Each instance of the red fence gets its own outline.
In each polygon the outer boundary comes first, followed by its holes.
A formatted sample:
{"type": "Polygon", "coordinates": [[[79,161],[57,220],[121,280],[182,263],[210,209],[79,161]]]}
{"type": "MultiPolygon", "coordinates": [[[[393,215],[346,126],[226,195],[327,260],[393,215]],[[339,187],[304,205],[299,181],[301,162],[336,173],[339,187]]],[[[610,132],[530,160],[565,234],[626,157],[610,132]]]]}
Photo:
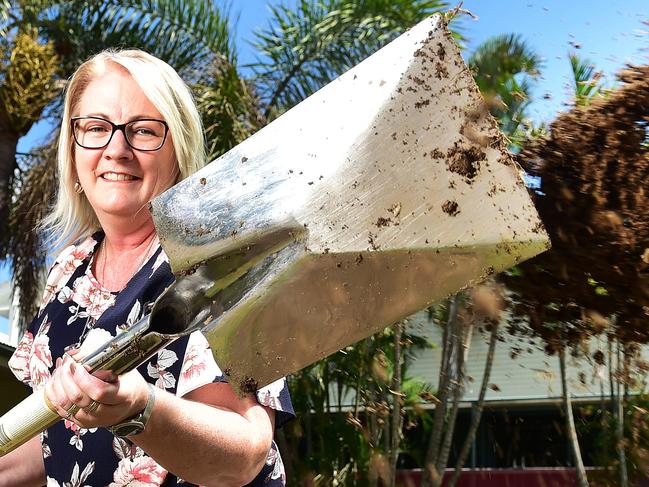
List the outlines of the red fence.
{"type": "MultiPolygon", "coordinates": [[[[541,468],[537,469],[528,468],[524,469],[498,469],[464,470],[455,487],[578,487],[576,476],[574,469],[560,468],[541,468]]],[[[397,484],[406,487],[417,487],[421,485],[422,470],[402,470],[397,473],[397,484]]],[[[635,487],[649,487],[649,480],[644,480],[635,484],[635,487]]],[[[444,484],[446,486],[453,472],[449,470],[445,473],[444,484]]],[[[596,476],[597,472],[589,469],[588,474],[590,478],[596,476]]]]}

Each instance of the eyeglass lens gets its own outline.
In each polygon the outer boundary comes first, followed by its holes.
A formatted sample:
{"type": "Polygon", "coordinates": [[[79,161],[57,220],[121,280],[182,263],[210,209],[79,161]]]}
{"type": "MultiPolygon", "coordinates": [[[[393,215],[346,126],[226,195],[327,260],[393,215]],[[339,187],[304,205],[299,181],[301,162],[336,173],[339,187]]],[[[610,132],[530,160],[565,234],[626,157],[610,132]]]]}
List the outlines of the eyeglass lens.
{"type": "MultiPolygon", "coordinates": [[[[145,150],[155,150],[161,147],[164,142],[166,127],[161,121],[151,120],[136,120],[127,124],[124,131],[127,141],[134,149],[145,150]]],[[[101,148],[107,145],[113,134],[113,125],[109,122],[101,119],[93,118],[82,118],[74,121],[74,135],[77,143],[83,147],[91,149],[101,148]]]]}

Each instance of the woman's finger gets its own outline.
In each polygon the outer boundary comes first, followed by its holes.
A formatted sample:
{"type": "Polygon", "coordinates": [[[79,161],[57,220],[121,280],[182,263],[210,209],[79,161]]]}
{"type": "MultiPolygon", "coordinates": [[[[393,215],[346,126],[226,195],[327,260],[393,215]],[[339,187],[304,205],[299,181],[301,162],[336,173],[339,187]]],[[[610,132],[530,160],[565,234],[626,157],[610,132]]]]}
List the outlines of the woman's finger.
{"type": "Polygon", "coordinates": [[[61,368],[60,382],[67,398],[71,403],[76,405],[80,409],[86,407],[94,400],[78,381],[76,373],[75,373],[77,369],[84,369],[72,361],[64,362],[61,368]]]}
{"type": "Polygon", "coordinates": [[[61,381],[61,368],[59,367],[54,372],[52,376],[46,385],[46,393],[48,402],[61,417],[65,417],[68,415],[68,411],[73,405],[71,401],[69,401],[61,381]]]}
{"type": "Polygon", "coordinates": [[[97,401],[102,404],[117,404],[121,401],[118,399],[119,389],[119,385],[116,378],[112,372],[103,376],[114,381],[110,382],[89,373],[84,367],[77,365],[75,368],[73,377],[75,382],[81,390],[85,393],[89,400],[84,402],[84,407],[89,405],[93,401],[97,401]]]}

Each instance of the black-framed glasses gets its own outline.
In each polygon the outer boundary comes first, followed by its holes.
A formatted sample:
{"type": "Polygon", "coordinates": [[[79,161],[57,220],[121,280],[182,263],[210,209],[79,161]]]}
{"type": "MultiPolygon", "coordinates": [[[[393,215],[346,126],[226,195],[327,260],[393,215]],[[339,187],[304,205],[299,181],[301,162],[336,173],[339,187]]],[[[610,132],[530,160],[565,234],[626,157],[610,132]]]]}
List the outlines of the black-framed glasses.
{"type": "Polygon", "coordinates": [[[107,147],[116,131],[122,131],[129,146],[138,151],[156,151],[162,147],[168,134],[168,126],[165,121],[154,119],[139,119],[123,124],[115,124],[110,121],[99,117],[88,116],[84,117],[72,117],[71,126],[74,139],[79,146],[88,149],[98,149],[107,147]]]}

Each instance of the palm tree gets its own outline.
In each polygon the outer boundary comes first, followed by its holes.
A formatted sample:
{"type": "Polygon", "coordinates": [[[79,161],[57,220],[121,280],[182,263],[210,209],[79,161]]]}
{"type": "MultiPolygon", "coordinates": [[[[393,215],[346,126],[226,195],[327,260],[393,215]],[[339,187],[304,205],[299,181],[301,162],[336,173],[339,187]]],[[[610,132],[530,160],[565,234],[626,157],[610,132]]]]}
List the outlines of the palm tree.
{"type": "Polygon", "coordinates": [[[525,115],[531,101],[531,91],[534,80],[539,74],[543,64],[541,58],[525,41],[519,34],[504,34],[490,38],[477,47],[468,60],[469,66],[474,70],[476,83],[487,102],[493,115],[499,120],[501,129],[508,137],[515,139],[520,135],[525,115]]]}

